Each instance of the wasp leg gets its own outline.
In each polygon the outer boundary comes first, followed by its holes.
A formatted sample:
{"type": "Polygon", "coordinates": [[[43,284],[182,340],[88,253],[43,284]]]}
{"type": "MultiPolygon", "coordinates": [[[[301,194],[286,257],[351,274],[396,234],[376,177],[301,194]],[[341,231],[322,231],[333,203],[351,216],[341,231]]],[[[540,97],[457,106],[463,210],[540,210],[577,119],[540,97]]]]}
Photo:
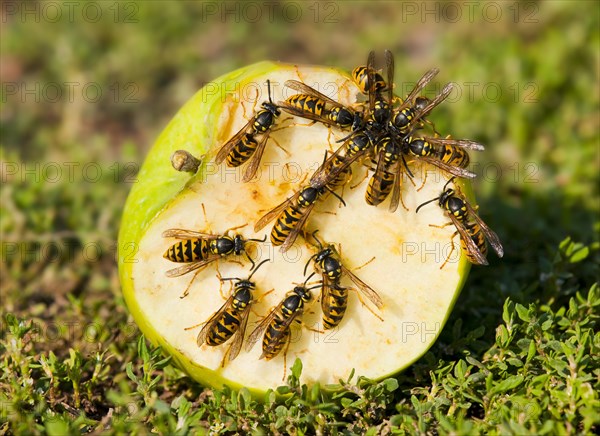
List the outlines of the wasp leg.
{"type": "MultiPolygon", "coordinates": [[[[420,192],[424,187],[425,186],[429,171],[426,170],[424,171],[425,175],[423,181],[421,185],[417,190],[417,192],[420,192]]],[[[423,167],[422,169],[422,174],[423,172],[423,167]]]]}
{"type": "Polygon", "coordinates": [[[429,224],[430,227],[433,227],[442,229],[450,225],[454,225],[453,224],[452,222],[448,222],[448,223],[441,225],[429,224]]]}
{"type": "Polygon", "coordinates": [[[185,331],[191,330],[196,328],[205,324],[204,322],[202,323],[201,323],[188,327],[184,328],[185,331]]]}
{"type": "Polygon", "coordinates": [[[444,262],[440,268],[440,271],[446,265],[455,249],[454,239],[458,233],[458,231],[457,231],[455,232],[454,232],[451,238],[452,249],[446,258],[444,262]]]}
{"type": "Polygon", "coordinates": [[[381,321],[383,322],[384,321],[382,317],[375,313],[372,309],[368,304],[366,304],[361,295],[360,291],[356,290],[358,289],[350,288],[354,290],[357,296],[363,307],[367,308],[373,315],[381,321]]]}
{"type": "Polygon", "coordinates": [[[354,268],[354,270],[357,270],[361,269],[369,264],[375,260],[376,258],[374,255],[372,258],[365,263],[358,267],[354,268]]]}
{"type": "Polygon", "coordinates": [[[258,318],[261,318],[261,316],[255,309],[255,305],[261,301],[262,301],[262,299],[273,292],[274,292],[275,289],[273,287],[272,289],[268,291],[255,300],[254,300],[250,309],[253,314],[258,318]]]}
{"type": "Polygon", "coordinates": [[[282,381],[285,381],[286,374],[287,368],[287,354],[291,340],[290,342],[290,335],[288,335],[287,342],[285,348],[283,352],[283,358],[284,362],[283,367],[284,368],[283,373],[282,381]]]}
{"type": "Polygon", "coordinates": [[[245,223],[245,224],[233,227],[227,229],[224,233],[225,234],[229,233],[231,231],[239,229],[247,226],[248,224],[249,223],[245,223]]]}
{"type": "Polygon", "coordinates": [[[313,328],[309,326],[302,322],[302,324],[301,322],[302,327],[306,328],[306,329],[315,333],[324,334],[325,332],[317,328],[313,328]]]}
{"type": "Polygon", "coordinates": [[[369,174],[369,170],[367,169],[364,176],[359,182],[355,184],[350,186],[350,189],[354,189],[360,185],[367,179],[369,174]]]}
{"type": "Polygon", "coordinates": [[[280,144],[276,139],[271,136],[269,139],[274,142],[277,146],[279,148],[289,157],[292,155],[282,146],[280,144]]]}
{"type": "Polygon", "coordinates": [[[188,296],[189,294],[189,290],[193,282],[196,278],[197,276],[207,265],[204,266],[199,268],[198,269],[193,276],[186,288],[184,292],[179,298],[182,299],[188,296]]]}

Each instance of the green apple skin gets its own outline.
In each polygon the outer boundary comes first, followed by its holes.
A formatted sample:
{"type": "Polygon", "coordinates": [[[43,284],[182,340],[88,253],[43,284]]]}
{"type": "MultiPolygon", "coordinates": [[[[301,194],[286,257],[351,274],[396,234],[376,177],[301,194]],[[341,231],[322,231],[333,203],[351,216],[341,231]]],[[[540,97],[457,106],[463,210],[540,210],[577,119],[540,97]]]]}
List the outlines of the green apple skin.
{"type": "MultiPolygon", "coordinates": [[[[238,390],[244,386],[223,377],[217,372],[195,363],[164,339],[153,325],[152,320],[146,318],[135,297],[132,270],[134,264],[139,261],[137,255],[139,247],[138,242],[155,219],[183,189],[202,178],[206,161],[195,175],[175,171],[170,162],[171,153],[179,149],[185,149],[195,156],[214,155],[216,145],[216,126],[224,106],[225,97],[224,91],[231,82],[244,83],[266,75],[272,70],[297,69],[295,65],[266,61],[242,68],[220,77],[197,92],[178,112],[159,136],[142,166],[125,205],[118,240],[118,256],[119,274],[124,297],[127,305],[141,331],[153,344],[162,348],[180,368],[202,384],[215,388],[225,385],[238,390]]],[[[442,324],[444,325],[458,296],[468,276],[470,264],[462,254],[458,266],[461,277],[442,324]]],[[[380,380],[402,371],[419,358],[401,363],[395,372],[381,375],[380,380]]],[[[265,390],[249,388],[250,393],[257,399],[264,398],[265,390]]],[[[473,199],[470,184],[462,182],[461,186],[468,198],[473,199]]],[[[348,73],[323,67],[322,69],[349,78],[348,73]]],[[[340,385],[326,385],[324,389],[332,393],[340,385]]],[[[441,332],[440,328],[430,345],[434,343],[441,332]]],[[[322,67],[309,67],[317,70],[322,67]]]]}

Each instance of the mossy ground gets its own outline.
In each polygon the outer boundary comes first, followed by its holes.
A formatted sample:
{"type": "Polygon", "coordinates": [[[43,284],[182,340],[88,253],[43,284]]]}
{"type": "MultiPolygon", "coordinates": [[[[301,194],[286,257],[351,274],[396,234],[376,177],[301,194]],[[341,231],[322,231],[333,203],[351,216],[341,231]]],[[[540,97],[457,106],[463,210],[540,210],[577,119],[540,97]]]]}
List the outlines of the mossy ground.
{"type": "Polygon", "coordinates": [[[0,333],[0,433],[134,432],[245,431],[268,433],[362,432],[459,433],[598,433],[600,384],[598,320],[599,292],[598,202],[599,16],[592,2],[503,4],[501,18],[493,23],[490,7],[455,20],[423,11],[423,3],[415,3],[417,13],[388,4],[357,3],[354,9],[333,2],[325,9],[302,7],[303,17],[292,24],[289,16],[275,13],[272,22],[252,23],[234,16],[208,16],[204,4],[120,3],[117,9],[101,2],[102,18],[94,23],[76,10],[71,21],[65,8],[62,19],[52,23],[51,10],[38,7],[39,21],[32,15],[21,15],[23,3],[4,2],[2,29],[2,109],[1,272],[2,322],[0,333]],[[400,376],[377,383],[353,378],[336,398],[323,398],[317,386],[305,386],[295,376],[281,390],[295,393],[283,404],[270,397],[257,404],[245,392],[207,391],[177,370],[159,352],[146,348],[121,299],[116,267],[116,237],[123,204],[146,150],[176,110],[200,87],[223,72],[266,58],[351,68],[363,63],[369,48],[387,47],[396,54],[396,82],[414,81],[431,65],[442,69],[436,84],[452,80],[462,85],[463,98],[436,111],[436,127],[455,136],[477,139],[488,146],[473,163],[481,176],[475,186],[482,215],[504,242],[506,255],[500,262],[491,255],[489,268],[474,268],[443,333],[429,353],[400,376]],[[103,95],[96,102],[90,86],[98,85],[103,95]],[[56,84],[64,93],[56,100],[51,84],[56,84]],[[71,95],[67,94],[71,81],[79,84],[71,95]]]}

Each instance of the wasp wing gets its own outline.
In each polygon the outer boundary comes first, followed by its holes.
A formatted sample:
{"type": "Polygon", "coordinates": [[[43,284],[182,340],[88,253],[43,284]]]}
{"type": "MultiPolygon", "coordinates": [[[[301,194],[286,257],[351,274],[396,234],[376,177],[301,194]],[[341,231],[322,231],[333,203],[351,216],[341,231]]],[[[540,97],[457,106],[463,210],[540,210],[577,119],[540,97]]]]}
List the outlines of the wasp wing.
{"type": "Polygon", "coordinates": [[[372,114],[374,112],[375,102],[375,89],[374,91],[375,83],[375,51],[370,51],[368,56],[367,67],[367,74],[368,86],[367,90],[369,101],[369,114],[372,114]]]}
{"type": "Polygon", "coordinates": [[[163,237],[173,237],[179,239],[192,239],[199,238],[213,240],[219,238],[219,235],[217,235],[189,230],[183,229],[174,228],[165,230],[162,234],[163,237]]]}
{"type": "Polygon", "coordinates": [[[442,138],[438,138],[426,137],[424,140],[433,144],[446,145],[454,146],[468,149],[478,151],[482,151],[486,148],[481,144],[471,140],[459,139],[442,138]]]}
{"type": "Polygon", "coordinates": [[[237,357],[241,349],[246,329],[250,311],[250,305],[248,305],[241,315],[241,319],[240,326],[236,332],[235,332],[233,341],[222,363],[222,367],[224,364],[233,360],[237,357]]]}
{"type": "Polygon", "coordinates": [[[261,161],[266,145],[267,141],[269,137],[269,130],[263,134],[263,138],[261,139],[253,153],[249,163],[244,173],[242,180],[244,182],[249,182],[255,175],[261,161]]]}
{"type": "Polygon", "coordinates": [[[394,76],[394,58],[391,52],[386,49],[385,52],[386,65],[387,75],[387,80],[388,102],[391,107],[393,102],[393,98],[394,76]]]}
{"type": "Polygon", "coordinates": [[[402,104],[399,109],[400,110],[413,105],[415,100],[417,96],[424,88],[439,72],[439,68],[433,68],[428,71],[424,74],[404,100],[402,104]]]}
{"type": "Polygon", "coordinates": [[[342,108],[345,107],[341,104],[321,93],[315,89],[301,82],[294,80],[288,80],[285,82],[285,86],[286,86],[300,92],[300,93],[309,95],[316,98],[324,101],[335,107],[342,108]]]}
{"type": "Polygon", "coordinates": [[[233,292],[230,296],[218,311],[217,311],[205,322],[203,327],[199,333],[197,337],[197,344],[200,348],[206,341],[207,337],[211,330],[213,330],[228,308],[231,307],[235,295],[233,292]]]}
{"type": "Polygon", "coordinates": [[[327,303],[329,299],[331,287],[331,282],[327,276],[326,274],[322,273],[321,275],[322,279],[321,294],[321,306],[323,314],[324,314],[328,311],[327,303]]]}
{"type": "Polygon", "coordinates": [[[261,321],[250,334],[248,337],[246,345],[246,351],[250,351],[258,340],[259,337],[272,321],[276,315],[276,314],[280,312],[283,301],[278,304],[278,305],[271,309],[268,315],[264,317],[261,321]]]}
{"type": "Polygon", "coordinates": [[[266,346],[261,355],[260,358],[261,359],[268,354],[272,353],[273,350],[277,347],[281,340],[283,336],[287,335],[287,341],[291,340],[290,339],[290,335],[286,333],[288,333],[290,326],[298,317],[302,316],[304,309],[296,309],[290,316],[286,318],[280,326],[279,329],[275,335],[271,337],[270,343],[266,346]]]}
{"type": "Polygon", "coordinates": [[[464,168],[447,164],[447,163],[435,158],[425,156],[423,157],[416,157],[417,161],[418,160],[424,161],[433,165],[455,176],[463,178],[467,178],[471,179],[476,177],[476,174],[464,168]]]}
{"type": "Polygon", "coordinates": [[[298,221],[294,227],[290,232],[279,250],[284,253],[293,245],[298,235],[303,228],[311,212],[316,204],[317,200],[313,203],[306,207],[302,214],[302,217],[298,221]]]}
{"type": "Polygon", "coordinates": [[[481,252],[462,224],[453,214],[447,213],[450,218],[455,226],[461,238],[465,243],[470,255],[476,260],[475,264],[484,265],[488,265],[488,262],[486,258],[481,252]]]}
{"type": "Polygon", "coordinates": [[[283,108],[287,112],[296,116],[315,121],[320,122],[329,126],[335,126],[335,123],[331,120],[323,116],[318,115],[301,109],[294,106],[284,101],[278,103],[279,106],[283,108]]]}
{"type": "Polygon", "coordinates": [[[465,201],[466,206],[471,216],[477,223],[481,228],[488,241],[492,247],[499,257],[503,257],[504,252],[503,247],[496,233],[490,229],[480,217],[468,201],[465,201]]]}
{"type": "Polygon", "coordinates": [[[296,201],[301,192],[299,190],[297,193],[285,200],[280,204],[268,212],[255,223],[254,230],[255,232],[259,232],[263,228],[271,221],[276,218],[279,214],[291,204],[296,201]]]}
{"type": "Polygon", "coordinates": [[[344,275],[348,276],[362,294],[364,295],[380,310],[383,306],[383,302],[381,298],[378,293],[373,290],[373,289],[360,279],[346,267],[342,265],[342,271],[344,275]]]}
{"type": "Polygon", "coordinates": [[[432,110],[447,98],[454,88],[454,83],[448,83],[436,97],[432,100],[415,115],[412,121],[413,124],[418,121],[422,118],[429,114],[432,110]]]}
{"type": "Polygon", "coordinates": [[[215,158],[215,162],[220,165],[225,159],[232,151],[246,133],[251,125],[255,122],[255,117],[253,116],[239,131],[220,148],[215,158]]]}
{"type": "Polygon", "coordinates": [[[216,255],[208,258],[202,261],[196,262],[191,262],[179,267],[169,270],[165,273],[167,277],[177,277],[186,274],[199,268],[204,267],[212,262],[217,260],[220,256],[216,255]]]}
{"type": "Polygon", "coordinates": [[[389,211],[393,213],[397,210],[399,204],[402,199],[402,191],[401,193],[402,186],[402,182],[403,168],[407,167],[403,154],[396,164],[396,170],[394,175],[394,179],[391,198],[389,207],[389,211]]]}

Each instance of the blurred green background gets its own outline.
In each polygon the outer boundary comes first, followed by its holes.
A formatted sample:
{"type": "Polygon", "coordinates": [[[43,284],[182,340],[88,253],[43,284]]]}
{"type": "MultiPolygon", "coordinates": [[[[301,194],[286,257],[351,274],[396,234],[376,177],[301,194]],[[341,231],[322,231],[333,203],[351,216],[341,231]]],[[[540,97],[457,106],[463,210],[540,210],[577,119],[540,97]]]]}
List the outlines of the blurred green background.
{"type": "MultiPolygon", "coordinates": [[[[460,92],[434,113],[439,131],[486,143],[486,151],[473,156],[475,170],[480,174],[475,187],[483,218],[498,233],[505,246],[506,257],[487,268],[474,268],[449,324],[461,319],[463,333],[486,325],[483,343],[492,344],[506,298],[523,303],[566,305],[570,296],[596,282],[599,199],[600,64],[599,9],[596,2],[486,2],[482,3],[410,2],[131,2],[4,2],[0,37],[1,114],[1,146],[2,339],[8,342],[14,320],[33,321],[46,333],[25,341],[18,357],[3,365],[2,397],[45,404],[41,407],[22,407],[8,420],[40,424],[49,409],[73,417],[69,409],[82,410],[93,422],[101,422],[122,393],[133,389],[124,369],[127,362],[136,360],[136,331],[121,300],[115,262],[116,235],[124,202],[144,155],[179,107],[209,80],[234,69],[265,59],[335,66],[349,71],[364,63],[369,50],[389,48],[396,58],[396,85],[404,91],[431,67],[441,68],[435,85],[455,81],[460,92]],[[576,271],[556,266],[557,247],[567,236],[589,248],[576,271]],[[72,366],[62,367],[65,384],[47,368],[52,355],[80,364],[87,391],[74,382],[72,366]]],[[[160,391],[165,403],[186,389],[176,384],[186,379],[169,366],[171,384],[160,391]]],[[[433,352],[451,359],[443,350],[444,336],[433,352]]]]}

